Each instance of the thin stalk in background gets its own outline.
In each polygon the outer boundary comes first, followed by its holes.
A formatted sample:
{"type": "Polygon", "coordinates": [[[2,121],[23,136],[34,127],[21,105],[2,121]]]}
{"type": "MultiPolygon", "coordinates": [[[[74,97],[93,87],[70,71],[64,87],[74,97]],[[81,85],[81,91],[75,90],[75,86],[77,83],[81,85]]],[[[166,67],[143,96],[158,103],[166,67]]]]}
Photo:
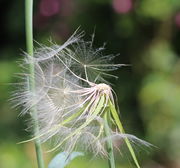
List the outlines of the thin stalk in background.
{"type": "MultiPolygon", "coordinates": [[[[29,55],[33,57],[33,0],[25,0],[25,22],[26,36],[26,40],[27,52],[29,55]]],[[[35,143],[36,155],[37,156],[38,168],[44,168],[44,165],[42,151],[40,141],[41,140],[37,139],[33,142],[35,143]]],[[[34,65],[32,64],[30,64],[29,69],[30,76],[29,83],[29,89],[33,92],[35,87],[34,74],[34,65]]],[[[38,134],[39,130],[38,125],[37,114],[36,107],[32,107],[34,108],[31,108],[31,114],[34,120],[35,124],[34,128],[34,132],[35,136],[38,134]]]]}
{"type": "MultiPolygon", "coordinates": [[[[115,168],[115,161],[114,157],[113,146],[112,139],[110,138],[107,139],[107,144],[108,158],[109,168],[115,168]]],[[[110,130],[108,123],[108,115],[110,114],[105,113],[104,118],[105,126],[104,130],[105,128],[105,135],[108,137],[111,135],[110,130]]]]}

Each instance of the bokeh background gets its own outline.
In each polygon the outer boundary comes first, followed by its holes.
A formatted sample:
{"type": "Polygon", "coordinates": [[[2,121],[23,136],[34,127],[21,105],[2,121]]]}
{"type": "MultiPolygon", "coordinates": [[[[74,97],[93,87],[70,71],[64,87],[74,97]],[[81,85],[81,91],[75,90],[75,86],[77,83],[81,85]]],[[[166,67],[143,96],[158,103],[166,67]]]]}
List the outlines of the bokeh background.
{"type": "MultiPolygon", "coordinates": [[[[34,4],[34,39],[41,43],[47,43],[50,38],[60,44],[66,40],[79,26],[86,32],[85,38],[90,39],[95,28],[95,40],[94,45],[99,48],[105,41],[107,50],[106,53],[121,53],[114,62],[131,64],[131,66],[122,68],[115,72],[119,79],[111,81],[117,93],[122,118],[124,126],[128,133],[131,133],[157,146],[150,149],[136,145],[136,151],[143,168],[180,168],[180,56],[180,0],[74,0],[36,0],[34,4]]],[[[21,52],[25,50],[24,9],[24,0],[16,0],[12,1],[2,0],[0,2],[0,168],[36,168],[34,148],[32,143],[17,145],[18,142],[28,138],[28,134],[25,130],[25,124],[27,117],[18,117],[19,111],[12,109],[8,100],[14,87],[10,83],[16,82],[15,73],[20,71],[17,61],[23,57],[21,52]]],[[[106,159],[97,158],[93,159],[88,155],[74,160],[68,167],[71,168],[107,168],[106,159]]],[[[128,168],[133,167],[128,151],[123,156],[116,154],[117,168],[128,168]]],[[[47,165],[53,154],[44,153],[44,155],[47,165]]]]}

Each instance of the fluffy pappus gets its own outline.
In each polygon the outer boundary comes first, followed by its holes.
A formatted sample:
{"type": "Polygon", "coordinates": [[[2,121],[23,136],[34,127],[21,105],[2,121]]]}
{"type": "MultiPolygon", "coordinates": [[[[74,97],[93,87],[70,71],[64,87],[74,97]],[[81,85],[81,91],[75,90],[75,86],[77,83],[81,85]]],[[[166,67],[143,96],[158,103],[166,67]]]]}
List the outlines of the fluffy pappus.
{"type": "MultiPolygon", "coordinates": [[[[32,107],[36,107],[39,130],[38,134],[33,136],[33,138],[23,142],[27,142],[39,138],[42,143],[49,141],[51,142],[52,146],[49,151],[60,149],[70,152],[78,147],[102,156],[108,156],[107,146],[106,145],[107,141],[111,140],[112,144],[118,148],[114,142],[114,138],[125,142],[127,145],[135,163],[138,165],[135,155],[130,142],[137,142],[149,146],[149,143],[141,140],[134,136],[125,133],[119,118],[116,108],[112,89],[106,81],[106,77],[115,77],[108,73],[126,64],[110,64],[115,55],[103,55],[104,46],[94,50],[93,41],[85,42],[82,38],[83,33],[75,32],[63,45],[52,44],[51,47],[40,45],[40,48],[35,50],[34,57],[31,57],[26,54],[23,67],[27,68],[30,64],[33,64],[34,70],[34,74],[33,78],[34,82],[34,89],[30,91],[29,88],[29,80],[30,76],[27,71],[21,75],[24,82],[17,86],[22,86],[14,95],[15,106],[23,106],[21,114],[29,113],[32,107]],[[104,129],[108,129],[109,133],[104,129]]],[[[32,119],[29,128],[34,124],[32,119]]]]}

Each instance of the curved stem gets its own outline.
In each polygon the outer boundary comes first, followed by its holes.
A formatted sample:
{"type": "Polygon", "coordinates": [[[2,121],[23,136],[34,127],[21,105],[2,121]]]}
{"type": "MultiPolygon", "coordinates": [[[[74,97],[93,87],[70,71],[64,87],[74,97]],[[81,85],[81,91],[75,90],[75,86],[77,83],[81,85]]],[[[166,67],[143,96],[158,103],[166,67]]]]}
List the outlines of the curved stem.
{"type": "MultiPolygon", "coordinates": [[[[25,0],[25,20],[26,38],[26,44],[28,56],[29,55],[33,57],[33,0],[25,0]]],[[[39,138],[34,141],[35,145],[36,153],[38,165],[38,168],[44,168],[44,165],[42,151],[39,138]]],[[[32,63],[30,63],[29,68],[30,77],[29,82],[29,90],[33,92],[35,87],[34,74],[34,64],[32,63]]],[[[35,105],[30,111],[34,121],[35,122],[34,131],[35,136],[37,135],[39,131],[37,115],[37,111],[35,105]]]]}

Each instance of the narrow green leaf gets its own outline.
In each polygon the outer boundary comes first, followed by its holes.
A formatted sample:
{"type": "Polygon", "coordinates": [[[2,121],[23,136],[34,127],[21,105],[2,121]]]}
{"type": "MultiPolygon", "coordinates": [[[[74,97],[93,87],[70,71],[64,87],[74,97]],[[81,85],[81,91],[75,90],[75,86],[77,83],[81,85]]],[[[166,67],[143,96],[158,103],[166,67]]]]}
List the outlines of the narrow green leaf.
{"type": "Polygon", "coordinates": [[[69,122],[76,118],[77,117],[82,113],[83,113],[83,112],[87,106],[87,104],[83,107],[77,112],[73,114],[61,123],[60,124],[60,125],[64,125],[69,122]]]}
{"type": "MultiPolygon", "coordinates": [[[[119,130],[121,133],[125,133],[124,129],[120,120],[117,112],[114,105],[113,105],[111,101],[109,101],[109,106],[113,117],[117,125],[119,130]]],[[[138,168],[140,168],[140,166],[137,159],[133,148],[128,138],[126,136],[124,139],[127,146],[130,152],[135,164],[137,167],[138,168]]]]}

